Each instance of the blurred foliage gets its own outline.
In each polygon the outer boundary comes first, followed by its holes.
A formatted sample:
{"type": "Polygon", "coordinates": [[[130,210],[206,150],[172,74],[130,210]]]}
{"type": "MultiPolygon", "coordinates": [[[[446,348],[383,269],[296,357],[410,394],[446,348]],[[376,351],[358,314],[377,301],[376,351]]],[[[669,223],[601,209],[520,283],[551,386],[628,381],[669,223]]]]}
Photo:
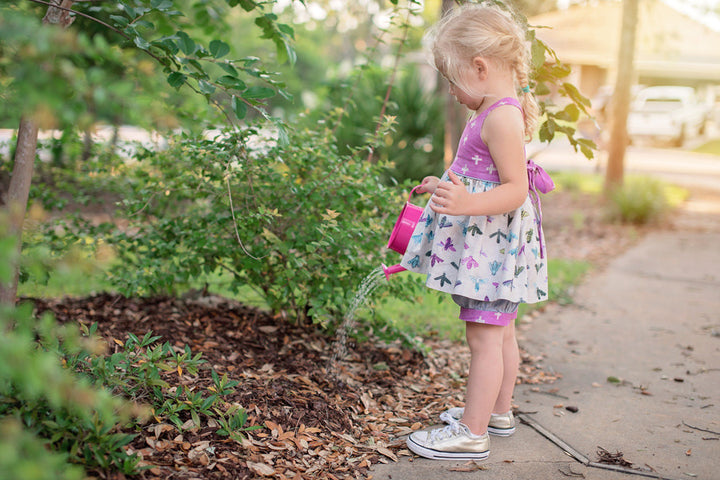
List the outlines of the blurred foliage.
{"type": "MultiPolygon", "coordinates": [[[[393,86],[386,109],[386,115],[392,119],[391,130],[378,139],[378,144],[373,151],[372,160],[392,163],[384,176],[386,183],[410,181],[418,182],[425,176],[438,173],[443,167],[442,151],[443,141],[443,99],[433,91],[427,91],[419,80],[418,68],[412,63],[403,65],[393,86]]],[[[336,142],[341,153],[348,153],[353,149],[361,148],[374,140],[375,124],[366,120],[372,118],[378,121],[377,116],[382,107],[387,90],[387,79],[391,73],[386,69],[368,66],[344,81],[328,83],[326,103],[314,112],[315,117],[322,115],[322,111],[336,105],[345,105],[345,115],[340,118],[335,128],[336,142]]]]}
{"type": "Polygon", "coordinates": [[[661,221],[681,202],[687,198],[688,192],[684,189],[670,185],[663,181],[643,176],[628,176],[620,187],[613,189],[609,194],[609,201],[607,207],[607,212],[610,220],[640,225],[656,223],[661,221]]]}

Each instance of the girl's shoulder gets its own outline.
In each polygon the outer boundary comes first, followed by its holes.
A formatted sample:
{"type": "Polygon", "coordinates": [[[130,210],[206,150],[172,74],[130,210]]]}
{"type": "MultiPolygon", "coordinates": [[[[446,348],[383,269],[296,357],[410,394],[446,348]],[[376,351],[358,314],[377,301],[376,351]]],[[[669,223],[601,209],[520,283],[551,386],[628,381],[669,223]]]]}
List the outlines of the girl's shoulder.
{"type": "Polygon", "coordinates": [[[524,120],[521,108],[517,102],[504,102],[501,100],[482,113],[488,112],[484,117],[482,133],[482,137],[492,138],[496,136],[500,136],[511,135],[515,133],[519,133],[520,137],[524,139],[524,120]]]}

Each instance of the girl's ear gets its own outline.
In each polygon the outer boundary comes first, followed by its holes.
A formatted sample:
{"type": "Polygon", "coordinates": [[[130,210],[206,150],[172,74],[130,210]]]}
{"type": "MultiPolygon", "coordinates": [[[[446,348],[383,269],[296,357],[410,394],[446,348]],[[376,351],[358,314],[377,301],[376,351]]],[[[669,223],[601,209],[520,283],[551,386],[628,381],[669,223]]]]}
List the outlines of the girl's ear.
{"type": "Polygon", "coordinates": [[[473,67],[479,76],[480,80],[486,80],[488,73],[488,61],[482,57],[478,56],[473,59],[473,67]]]}

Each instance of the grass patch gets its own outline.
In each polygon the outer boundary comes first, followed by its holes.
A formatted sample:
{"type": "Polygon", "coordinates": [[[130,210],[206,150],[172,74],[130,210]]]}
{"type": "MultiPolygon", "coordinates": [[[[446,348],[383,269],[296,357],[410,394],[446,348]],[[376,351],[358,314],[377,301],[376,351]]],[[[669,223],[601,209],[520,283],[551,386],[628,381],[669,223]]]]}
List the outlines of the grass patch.
{"type": "Polygon", "coordinates": [[[599,195],[603,192],[604,178],[600,175],[566,171],[560,172],[549,172],[552,178],[558,191],[565,191],[574,193],[578,193],[599,195]]]}
{"type": "Polygon", "coordinates": [[[713,139],[694,149],[692,151],[699,153],[710,154],[716,155],[720,156],[720,139],[713,139]]]}

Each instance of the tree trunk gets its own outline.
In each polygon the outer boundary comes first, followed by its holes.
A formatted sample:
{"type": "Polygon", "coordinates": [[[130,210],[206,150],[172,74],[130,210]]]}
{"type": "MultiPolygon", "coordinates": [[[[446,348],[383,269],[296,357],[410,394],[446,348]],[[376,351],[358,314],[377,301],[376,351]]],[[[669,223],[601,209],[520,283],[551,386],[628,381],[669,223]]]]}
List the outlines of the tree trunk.
{"type": "MultiPolygon", "coordinates": [[[[38,138],[38,125],[30,118],[25,116],[21,119],[18,131],[17,147],[14,159],[13,171],[8,190],[6,207],[8,211],[10,220],[10,235],[16,236],[16,244],[19,253],[22,243],[22,233],[32,177],[38,138]]],[[[63,8],[49,7],[43,20],[43,24],[57,24],[65,28],[73,22],[75,17],[70,15],[69,10],[73,4],[73,0],[53,0],[54,4],[63,8]]],[[[14,304],[16,299],[19,268],[17,260],[13,266],[14,273],[12,281],[8,284],[0,284],[0,304],[14,304]]]]}
{"type": "Polygon", "coordinates": [[[636,28],[638,21],[638,14],[639,0],[623,0],[622,27],[618,60],[618,70],[611,108],[611,132],[608,149],[608,161],[605,182],[605,191],[607,192],[622,185],[624,173],[624,157],[628,142],[627,127],[627,120],[631,99],[631,89],[634,77],[634,64],[636,33],[636,28]]]}
{"type": "MultiPolygon", "coordinates": [[[[15,258],[19,258],[22,240],[22,232],[29,194],[37,145],[38,131],[37,125],[31,120],[23,118],[20,123],[18,133],[17,144],[12,175],[8,190],[6,207],[9,214],[9,234],[16,237],[16,246],[18,254],[15,258]]],[[[14,305],[17,291],[18,275],[18,265],[16,260],[13,266],[14,273],[10,284],[0,284],[0,304],[14,305]]]]}

